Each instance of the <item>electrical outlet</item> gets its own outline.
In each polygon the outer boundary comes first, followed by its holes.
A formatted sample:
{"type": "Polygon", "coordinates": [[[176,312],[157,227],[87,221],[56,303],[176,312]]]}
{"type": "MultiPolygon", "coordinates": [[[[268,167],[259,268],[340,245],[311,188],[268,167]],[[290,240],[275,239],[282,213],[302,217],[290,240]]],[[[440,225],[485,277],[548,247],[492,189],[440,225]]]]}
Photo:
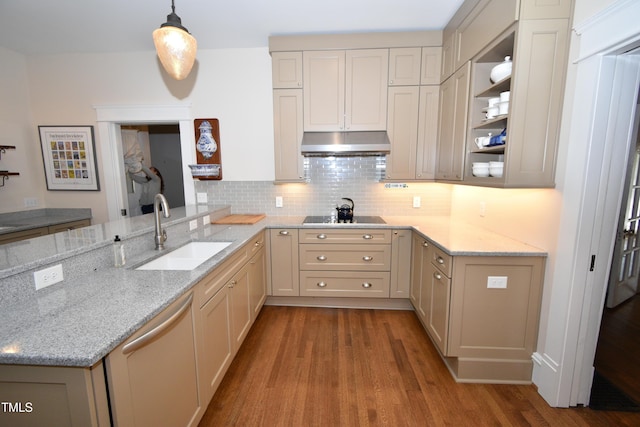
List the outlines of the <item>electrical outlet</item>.
{"type": "Polygon", "coordinates": [[[210,222],[210,216],[208,215],[206,215],[202,217],[202,221],[203,225],[207,225],[210,224],[211,220],[210,222]]]}
{"type": "Polygon", "coordinates": [[[38,205],[38,199],[34,197],[26,197],[28,198],[24,198],[24,207],[37,207],[38,205]]]}
{"type": "Polygon", "coordinates": [[[276,196],[275,201],[275,206],[278,208],[282,208],[283,206],[283,197],[281,196],[276,196]]]}
{"type": "Polygon", "coordinates": [[[420,208],[421,206],[421,197],[419,196],[414,196],[413,199],[413,208],[420,208]]]}
{"type": "Polygon", "coordinates": [[[63,271],[62,266],[63,265],[59,264],[54,266],[41,270],[34,272],[34,278],[36,289],[37,290],[44,288],[59,282],[63,281],[63,271]]]}
{"type": "Polygon", "coordinates": [[[487,288],[492,289],[506,289],[507,287],[507,277],[505,276],[488,276],[487,283],[487,288]]]}
{"type": "Polygon", "coordinates": [[[196,219],[189,221],[189,231],[193,231],[193,230],[197,229],[198,225],[198,223],[197,219],[196,219]]]}
{"type": "Polygon", "coordinates": [[[202,193],[200,192],[196,194],[197,198],[197,203],[200,204],[206,204],[208,200],[207,195],[207,193],[202,193]]]}

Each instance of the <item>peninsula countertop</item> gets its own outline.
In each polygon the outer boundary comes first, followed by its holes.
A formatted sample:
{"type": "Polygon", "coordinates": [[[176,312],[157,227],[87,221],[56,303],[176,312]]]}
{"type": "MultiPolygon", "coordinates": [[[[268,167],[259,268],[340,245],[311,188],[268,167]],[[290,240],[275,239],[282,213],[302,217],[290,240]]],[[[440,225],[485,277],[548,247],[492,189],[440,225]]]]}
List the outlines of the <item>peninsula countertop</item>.
{"type": "MultiPolygon", "coordinates": [[[[184,238],[177,238],[173,232],[167,243],[167,250],[175,249],[188,241],[229,241],[231,245],[192,271],[138,271],[134,267],[157,255],[152,248],[153,240],[149,228],[127,225],[109,226],[102,239],[110,238],[113,232],[127,228],[146,242],[147,233],[151,236],[148,247],[133,254],[129,254],[125,268],[115,268],[111,264],[92,268],[84,274],[72,274],[62,282],[7,303],[0,298],[0,307],[4,318],[0,325],[0,364],[15,364],[90,367],[169,305],[187,292],[228,257],[266,228],[319,228],[318,225],[302,225],[303,217],[270,216],[252,225],[220,225],[207,223],[206,210],[198,209],[191,212],[187,210],[180,220],[184,225],[196,217],[201,225],[196,230],[184,232],[184,238]]],[[[547,256],[545,251],[498,234],[452,222],[446,218],[412,217],[384,217],[386,224],[377,225],[361,224],[345,226],[360,228],[372,228],[413,229],[432,241],[452,255],[517,256],[547,256]]],[[[63,256],[80,257],[82,248],[73,246],[65,255],[51,253],[55,248],[49,248],[47,263],[62,259],[63,256]]],[[[109,252],[111,248],[107,240],[101,243],[93,241],[92,246],[102,245],[109,252]]],[[[38,267],[37,261],[29,258],[30,268],[38,267]]],[[[25,287],[33,288],[33,283],[25,283],[25,287]]]]}

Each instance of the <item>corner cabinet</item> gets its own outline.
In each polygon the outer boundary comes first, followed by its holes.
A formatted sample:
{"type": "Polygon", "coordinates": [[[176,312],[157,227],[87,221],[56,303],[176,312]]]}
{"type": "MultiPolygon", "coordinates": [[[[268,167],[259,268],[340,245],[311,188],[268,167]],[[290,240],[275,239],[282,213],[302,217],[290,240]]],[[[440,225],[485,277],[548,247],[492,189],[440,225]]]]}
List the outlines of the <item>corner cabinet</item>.
{"type": "Polygon", "coordinates": [[[509,383],[531,383],[532,357],[535,348],[541,299],[544,264],[544,257],[526,256],[451,256],[427,239],[414,232],[412,239],[412,266],[410,300],[420,321],[457,381],[462,382],[509,383]]]}

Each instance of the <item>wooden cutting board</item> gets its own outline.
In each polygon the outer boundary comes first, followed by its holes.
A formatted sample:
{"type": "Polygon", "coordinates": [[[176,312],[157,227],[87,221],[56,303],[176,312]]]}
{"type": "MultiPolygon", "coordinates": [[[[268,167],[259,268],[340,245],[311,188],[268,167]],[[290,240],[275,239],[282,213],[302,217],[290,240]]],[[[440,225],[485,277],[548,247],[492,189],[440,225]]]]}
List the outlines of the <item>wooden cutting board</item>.
{"type": "Polygon", "coordinates": [[[228,216],[212,221],[213,224],[254,224],[263,219],[267,215],[263,214],[233,214],[228,216]]]}

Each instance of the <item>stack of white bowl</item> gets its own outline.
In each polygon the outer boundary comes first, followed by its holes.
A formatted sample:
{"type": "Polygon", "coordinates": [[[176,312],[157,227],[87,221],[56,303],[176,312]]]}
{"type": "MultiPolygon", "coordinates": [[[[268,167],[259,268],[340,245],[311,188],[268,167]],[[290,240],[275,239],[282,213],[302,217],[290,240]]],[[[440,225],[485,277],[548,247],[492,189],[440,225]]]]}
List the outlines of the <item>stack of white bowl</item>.
{"type": "Polygon", "coordinates": [[[506,91],[500,93],[499,101],[497,103],[498,111],[498,115],[504,115],[508,114],[509,110],[510,91],[506,91]]]}
{"type": "Polygon", "coordinates": [[[490,166],[489,162],[475,162],[473,163],[472,164],[472,174],[477,177],[487,177],[491,174],[489,173],[490,166]]]}
{"type": "Polygon", "coordinates": [[[495,177],[502,177],[503,175],[504,166],[504,162],[500,161],[492,161],[488,163],[488,172],[490,176],[495,177]]]}

